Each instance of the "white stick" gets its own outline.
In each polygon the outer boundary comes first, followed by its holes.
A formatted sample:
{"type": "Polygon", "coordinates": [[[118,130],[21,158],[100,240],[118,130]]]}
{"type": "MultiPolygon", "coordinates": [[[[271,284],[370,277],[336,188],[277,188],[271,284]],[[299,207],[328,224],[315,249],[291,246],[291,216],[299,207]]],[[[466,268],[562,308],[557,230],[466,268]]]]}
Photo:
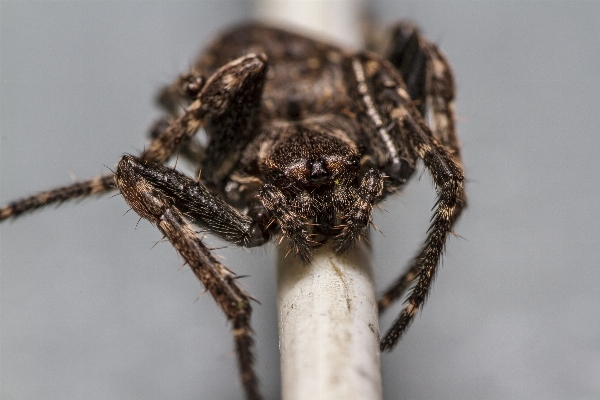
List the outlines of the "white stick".
{"type": "Polygon", "coordinates": [[[305,265],[291,255],[284,259],[285,248],[279,251],[278,274],[278,299],[282,386],[282,399],[287,400],[314,400],[337,399],[357,400],[382,398],[381,385],[378,317],[367,245],[363,241],[345,255],[337,255],[327,246],[320,249],[311,265],[305,265]]]}
{"type": "Polygon", "coordinates": [[[353,48],[360,46],[362,42],[361,17],[361,0],[256,0],[255,13],[260,20],[274,23],[280,26],[287,23],[322,35],[324,39],[328,39],[338,44],[353,48]]]}
{"type": "MultiPolygon", "coordinates": [[[[323,400],[336,399],[359,400],[377,400],[382,398],[378,319],[377,308],[368,248],[363,240],[354,249],[342,256],[337,255],[327,246],[319,249],[311,265],[304,265],[292,255],[284,258],[287,248],[284,242],[280,247],[278,259],[278,299],[282,386],[282,400],[323,400]]],[[[360,0],[336,1],[298,0],[263,0],[256,2],[257,15],[261,20],[272,22],[279,26],[290,24],[316,34],[350,48],[358,48],[361,42],[360,0]]]]}

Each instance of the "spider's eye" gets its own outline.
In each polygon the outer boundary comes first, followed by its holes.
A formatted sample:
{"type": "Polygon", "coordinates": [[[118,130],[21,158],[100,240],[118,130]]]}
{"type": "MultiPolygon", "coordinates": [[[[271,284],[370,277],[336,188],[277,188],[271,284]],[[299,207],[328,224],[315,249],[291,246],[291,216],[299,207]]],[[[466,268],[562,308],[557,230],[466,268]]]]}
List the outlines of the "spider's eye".
{"type": "Polygon", "coordinates": [[[190,78],[190,82],[188,82],[185,86],[185,94],[188,96],[192,97],[196,97],[201,90],[204,84],[204,80],[200,77],[193,77],[195,78],[190,78]]]}
{"type": "Polygon", "coordinates": [[[351,156],[347,161],[348,166],[352,168],[358,168],[360,164],[360,158],[357,156],[351,156]]]}

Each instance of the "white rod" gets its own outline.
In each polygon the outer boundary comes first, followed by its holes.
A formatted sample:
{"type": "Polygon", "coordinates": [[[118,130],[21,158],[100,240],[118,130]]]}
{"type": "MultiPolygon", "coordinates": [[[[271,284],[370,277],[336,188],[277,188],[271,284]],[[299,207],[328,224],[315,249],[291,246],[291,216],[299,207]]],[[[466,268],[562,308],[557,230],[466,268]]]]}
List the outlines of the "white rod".
{"type": "Polygon", "coordinates": [[[324,39],[351,48],[359,48],[362,44],[362,25],[361,10],[361,0],[256,0],[255,5],[255,16],[262,21],[272,22],[281,27],[291,23],[291,29],[295,26],[320,35],[324,39]]]}
{"type": "MultiPolygon", "coordinates": [[[[378,314],[368,246],[362,240],[355,248],[343,255],[337,255],[327,246],[319,249],[311,265],[304,265],[291,254],[286,258],[287,247],[284,242],[280,247],[278,258],[278,299],[282,389],[282,400],[378,400],[382,399],[378,314]]],[[[256,2],[256,16],[261,20],[285,27],[297,27],[348,48],[359,48],[362,41],[361,32],[360,0],[262,0],[256,2]]]]}
{"type": "Polygon", "coordinates": [[[278,262],[278,300],[282,387],[282,399],[287,400],[376,400],[382,398],[379,344],[378,316],[368,249],[364,240],[344,255],[337,255],[327,246],[320,249],[310,265],[305,265],[293,256],[285,257],[285,247],[280,248],[278,262]]]}

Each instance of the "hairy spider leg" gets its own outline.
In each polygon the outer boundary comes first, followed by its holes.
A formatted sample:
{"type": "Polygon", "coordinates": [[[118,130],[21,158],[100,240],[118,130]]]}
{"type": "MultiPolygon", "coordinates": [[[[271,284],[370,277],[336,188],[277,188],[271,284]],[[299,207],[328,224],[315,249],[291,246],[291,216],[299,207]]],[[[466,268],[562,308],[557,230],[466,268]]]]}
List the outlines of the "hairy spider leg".
{"type": "MultiPolygon", "coordinates": [[[[140,158],[156,163],[165,163],[175,152],[180,144],[184,144],[201,128],[211,119],[226,116],[232,101],[239,100],[240,90],[246,90],[243,84],[249,82],[255,85],[260,85],[266,72],[266,56],[250,54],[233,61],[222,67],[214,73],[198,93],[196,100],[191,103],[180,117],[169,122],[168,126],[159,132],[146,150],[140,154],[140,158]],[[222,85],[224,80],[233,82],[224,93],[216,94],[222,85]]],[[[0,208],[0,221],[10,218],[14,218],[42,207],[54,204],[61,204],[66,201],[84,198],[91,195],[100,195],[115,189],[114,176],[110,174],[101,176],[42,192],[14,201],[0,208]]],[[[239,124],[245,121],[241,118],[239,124]]]]}
{"type": "MultiPolygon", "coordinates": [[[[204,74],[194,68],[192,71],[181,75],[172,83],[162,88],[156,96],[155,101],[156,105],[164,112],[164,115],[154,122],[150,128],[148,134],[149,139],[152,141],[162,134],[169,128],[171,121],[177,119],[197,96],[204,86],[206,82],[204,74]]],[[[205,149],[198,141],[190,140],[181,144],[177,155],[187,160],[193,164],[198,164],[204,159],[205,149]]]]}
{"type": "MultiPolygon", "coordinates": [[[[237,246],[254,247],[262,245],[268,241],[269,235],[259,222],[240,212],[222,199],[208,190],[203,183],[191,178],[172,168],[142,160],[132,155],[124,155],[119,163],[117,173],[124,168],[134,177],[143,180],[145,186],[163,193],[178,210],[195,223],[214,235],[237,246]]],[[[129,198],[133,198],[133,194],[129,194],[129,198]]],[[[130,188],[130,193],[134,192],[130,188]]]]}
{"type": "MultiPolygon", "coordinates": [[[[0,221],[10,218],[18,217],[26,213],[34,211],[45,206],[54,204],[59,205],[66,201],[80,199],[93,195],[102,195],[116,188],[113,174],[106,174],[83,181],[45,191],[40,192],[31,196],[19,199],[0,208],[0,221]]],[[[176,81],[166,89],[162,90],[157,102],[166,113],[172,118],[164,117],[151,126],[149,133],[152,141],[165,132],[171,124],[168,119],[176,119],[177,113],[173,105],[177,100],[175,98],[175,87],[180,87],[183,78],[179,77],[176,81]]],[[[182,150],[187,147],[182,145],[182,150]]],[[[182,152],[187,155],[187,151],[182,152]]]]}
{"type": "MultiPolygon", "coordinates": [[[[239,158],[239,154],[232,154],[227,149],[232,135],[237,134],[237,138],[240,142],[236,147],[242,147],[250,141],[261,96],[267,70],[266,55],[249,54],[228,63],[216,71],[208,80],[184,114],[171,124],[162,132],[158,136],[140,156],[141,159],[161,164],[167,161],[179,145],[191,138],[200,128],[207,126],[216,138],[210,141],[206,155],[216,159],[211,161],[217,162],[223,159],[231,159],[233,164],[239,158]]],[[[214,171],[218,177],[229,171],[214,171]]]]}
{"type": "MultiPolygon", "coordinates": [[[[395,346],[425,300],[437,269],[445,243],[447,235],[451,232],[452,224],[455,220],[462,188],[463,174],[462,169],[445,147],[434,137],[410,97],[397,70],[390,64],[364,53],[354,61],[356,71],[364,74],[364,81],[369,91],[362,100],[366,102],[366,96],[376,97],[379,102],[373,113],[378,113],[374,120],[382,119],[382,126],[391,126],[388,133],[393,143],[392,150],[403,148],[412,148],[417,158],[422,160],[431,174],[438,193],[436,207],[425,243],[417,258],[419,264],[417,282],[410,293],[405,308],[381,341],[381,350],[390,350],[395,346]]],[[[392,182],[401,182],[397,179],[391,179],[392,182]]]]}
{"type": "MultiPolygon", "coordinates": [[[[250,304],[250,298],[235,282],[235,274],[217,261],[210,251],[196,235],[192,227],[184,218],[180,210],[172,204],[171,193],[165,193],[152,182],[139,173],[140,165],[138,160],[131,156],[124,156],[118,165],[115,177],[117,186],[130,206],[142,217],[154,224],[167,238],[182,257],[231,322],[242,383],[248,399],[256,400],[262,398],[258,386],[258,380],[254,370],[253,339],[250,323],[252,310],[250,304]]],[[[177,173],[175,178],[181,178],[177,173]]],[[[145,164],[145,169],[150,168],[145,164]]]]}
{"type": "Polygon", "coordinates": [[[184,213],[212,233],[233,243],[250,247],[264,244],[268,238],[260,222],[242,214],[217,196],[211,194],[204,184],[189,178],[171,168],[160,165],[166,161],[180,144],[188,140],[200,127],[205,127],[210,138],[204,167],[208,171],[204,177],[215,183],[227,175],[241,155],[241,150],[253,136],[267,69],[266,56],[250,54],[231,61],[219,69],[211,76],[182,116],[157,136],[150,147],[137,158],[126,154],[119,162],[115,176],[116,183],[128,204],[142,217],[155,224],[187,262],[202,283],[212,295],[233,325],[233,331],[239,368],[243,386],[248,399],[261,399],[253,363],[249,297],[233,282],[234,274],[215,260],[211,253],[196,236],[190,225],[182,218],[184,213]],[[237,134],[240,145],[232,146],[233,136],[237,134]]]}
{"type": "Polygon", "coordinates": [[[430,172],[438,192],[437,207],[434,213],[433,220],[428,232],[427,238],[419,254],[416,258],[416,263],[420,265],[416,284],[412,289],[407,300],[407,304],[398,318],[387,333],[381,343],[381,350],[391,350],[397,343],[426,299],[430,287],[435,275],[445,244],[447,236],[451,231],[458,214],[462,208],[460,199],[462,190],[463,174],[461,167],[456,164],[445,148],[435,139],[425,134],[422,126],[411,116],[407,116],[403,122],[409,133],[411,141],[415,147],[420,158],[430,172]]]}
{"type": "Polygon", "coordinates": [[[391,30],[391,44],[384,57],[396,67],[401,74],[410,98],[414,101],[415,105],[424,117],[426,113],[426,82],[427,68],[426,66],[428,54],[423,47],[425,40],[421,37],[420,33],[415,25],[409,22],[401,22],[391,30]]]}
{"type": "MultiPolygon", "coordinates": [[[[266,56],[250,54],[232,61],[220,68],[211,76],[185,112],[158,135],[137,160],[128,155],[122,158],[114,175],[107,175],[41,193],[15,202],[0,208],[0,221],[41,207],[91,195],[104,193],[117,187],[127,201],[138,214],[155,224],[187,262],[203,285],[209,290],[221,308],[232,322],[239,367],[245,392],[248,399],[261,399],[253,363],[250,317],[251,311],[247,295],[233,282],[234,274],[217,262],[181,215],[181,211],[171,204],[168,195],[153,187],[131,168],[132,160],[149,164],[163,164],[174,154],[179,145],[186,142],[203,126],[218,121],[218,128],[212,132],[217,136],[222,133],[231,135],[233,130],[240,128],[239,133],[249,136],[253,126],[251,121],[258,107],[267,68],[266,56]]],[[[196,182],[195,189],[204,194],[196,200],[197,210],[187,210],[216,234],[237,244],[250,246],[264,243],[262,231],[252,220],[229,207],[217,215],[210,212],[210,205],[217,208],[216,197],[207,196],[208,191],[196,182]],[[208,211],[202,208],[209,205],[208,211]]],[[[190,180],[186,181],[175,171],[169,184],[180,185],[180,197],[193,196],[190,180]]],[[[232,157],[230,153],[219,152],[217,157],[232,157]]],[[[218,137],[213,141],[218,150],[221,145],[218,137]]],[[[224,171],[214,171],[212,175],[217,176],[224,171]]]]}
{"type": "Polygon", "coordinates": [[[4,206],[0,207],[0,221],[10,218],[15,218],[27,213],[48,205],[55,204],[59,205],[66,201],[80,198],[84,198],[93,195],[99,195],[107,193],[115,188],[114,178],[112,174],[99,176],[85,181],[78,182],[65,186],[46,191],[40,192],[31,196],[19,199],[4,206]]]}
{"type": "MultiPolygon", "coordinates": [[[[392,42],[386,58],[399,70],[407,87],[407,91],[424,118],[430,113],[431,130],[434,137],[443,144],[453,157],[455,162],[462,167],[462,161],[460,155],[460,145],[455,129],[455,120],[454,105],[455,89],[453,75],[450,65],[437,46],[423,37],[417,27],[409,22],[402,22],[392,29],[392,42]]],[[[408,266],[403,274],[391,285],[386,289],[378,302],[379,311],[382,312],[403,295],[418,275],[421,268],[420,257],[415,257],[408,266]]],[[[466,206],[465,188],[461,186],[452,224],[453,226],[466,206]]]]}

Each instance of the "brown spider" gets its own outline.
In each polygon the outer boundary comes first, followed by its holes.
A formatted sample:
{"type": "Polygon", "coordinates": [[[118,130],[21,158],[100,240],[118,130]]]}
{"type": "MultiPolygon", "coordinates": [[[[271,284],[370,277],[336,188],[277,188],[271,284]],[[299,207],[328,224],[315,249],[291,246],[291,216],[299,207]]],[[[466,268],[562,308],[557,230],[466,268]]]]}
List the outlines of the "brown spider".
{"type": "Polygon", "coordinates": [[[369,229],[373,205],[403,186],[414,173],[419,158],[431,173],[439,195],[426,241],[405,272],[385,292],[378,303],[381,312],[412,286],[404,309],[381,341],[381,350],[393,349],[426,299],[447,238],[466,203],[459,145],[454,128],[454,86],[450,66],[435,45],[423,38],[414,26],[403,22],[392,31],[390,45],[383,57],[369,52],[352,53],[329,44],[256,23],[239,26],[218,37],[200,57],[190,72],[181,76],[158,96],[166,116],[151,129],[151,144],[138,156],[126,155],[121,158],[114,173],[34,195],[0,208],[0,220],[16,217],[43,206],[118,189],[133,210],[156,226],[177,250],[232,323],[234,340],[243,386],[249,399],[261,398],[253,365],[250,297],[235,283],[235,274],[220,263],[193,230],[192,223],[233,244],[248,247],[260,246],[278,234],[287,238],[291,251],[307,263],[316,248],[331,240],[336,251],[345,252],[369,229]],[[178,153],[198,166],[198,179],[193,179],[164,164],[178,153]],[[203,127],[210,141],[204,148],[194,138],[195,133],[203,127]]]}

